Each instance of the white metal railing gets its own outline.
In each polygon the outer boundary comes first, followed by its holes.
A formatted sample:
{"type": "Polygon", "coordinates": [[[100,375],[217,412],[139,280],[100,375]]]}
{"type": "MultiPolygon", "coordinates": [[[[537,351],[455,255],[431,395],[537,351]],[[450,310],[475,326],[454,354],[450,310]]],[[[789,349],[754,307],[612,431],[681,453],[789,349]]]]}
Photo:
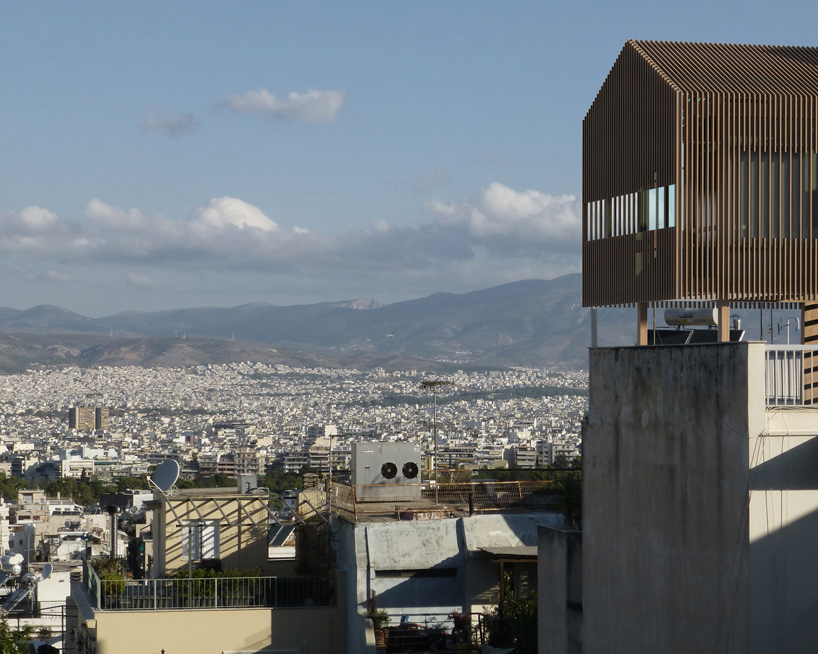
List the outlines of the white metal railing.
{"type": "Polygon", "coordinates": [[[328,606],[334,603],[332,585],[325,579],[315,576],[293,577],[245,577],[173,578],[137,580],[100,580],[91,567],[87,566],[86,586],[92,598],[95,608],[103,610],[153,610],[239,607],[243,608],[278,607],[328,606]]]}
{"type": "Polygon", "coordinates": [[[813,399],[812,383],[818,380],[818,346],[788,345],[767,345],[765,360],[765,388],[766,402],[768,406],[790,405],[798,406],[818,404],[818,398],[813,399]]]}

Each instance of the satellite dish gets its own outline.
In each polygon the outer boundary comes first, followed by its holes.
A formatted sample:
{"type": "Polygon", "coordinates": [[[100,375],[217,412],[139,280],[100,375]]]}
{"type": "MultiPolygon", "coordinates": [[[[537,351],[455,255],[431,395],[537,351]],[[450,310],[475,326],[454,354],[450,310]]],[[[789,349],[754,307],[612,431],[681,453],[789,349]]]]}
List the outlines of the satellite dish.
{"type": "Polygon", "coordinates": [[[43,567],[40,574],[42,582],[47,579],[51,576],[53,571],[53,567],[52,563],[48,562],[43,567]]]}
{"type": "Polygon", "coordinates": [[[164,493],[171,489],[178,479],[180,474],[180,467],[178,462],[173,459],[166,459],[157,469],[154,475],[153,483],[158,489],[164,493]]]}

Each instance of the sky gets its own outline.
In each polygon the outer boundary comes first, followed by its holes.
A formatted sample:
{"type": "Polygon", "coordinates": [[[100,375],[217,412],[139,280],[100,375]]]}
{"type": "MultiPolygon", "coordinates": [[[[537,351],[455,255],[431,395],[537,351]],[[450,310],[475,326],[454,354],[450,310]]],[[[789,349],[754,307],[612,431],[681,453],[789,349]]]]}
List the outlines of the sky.
{"type": "Polygon", "coordinates": [[[372,297],[386,304],[442,292],[462,293],[525,279],[548,279],[580,270],[581,122],[627,38],[815,46],[816,2],[550,2],[543,0],[354,1],[140,2],[0,3],[0,275],[0,306],[22,309],[49,303],[95,318],[120,312],[265,302],[281,306],[372,297]]]}

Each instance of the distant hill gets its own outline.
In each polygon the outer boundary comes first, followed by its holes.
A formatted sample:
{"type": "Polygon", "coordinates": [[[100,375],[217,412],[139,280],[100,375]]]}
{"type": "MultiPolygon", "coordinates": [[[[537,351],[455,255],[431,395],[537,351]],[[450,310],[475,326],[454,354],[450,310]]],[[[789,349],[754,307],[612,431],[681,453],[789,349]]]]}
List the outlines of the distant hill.
{"type": "MultiPolygon", "coordinates": [[[[0,369],[7,370],[38,364],[179,366],[242,360],[297,363],[311,365],[400,368],[442,366],[544,366],[551,365],[586,366],[590,332],[589,310],[580,307],[581,278],[577,273],[552,280],[528,280],[463,294],[438,293],[425,298],[385,305],[369,299],[293,306],[277,306],[258,302],[230,308],[196,308],[149,312],[126,312],[93,320],[51,305],[24,310],[0,309],[0,369]]],[[[600,315],[600,339],[603,346],[632,343],[635,323],[631,311],[601,310],[600,315]]]]}

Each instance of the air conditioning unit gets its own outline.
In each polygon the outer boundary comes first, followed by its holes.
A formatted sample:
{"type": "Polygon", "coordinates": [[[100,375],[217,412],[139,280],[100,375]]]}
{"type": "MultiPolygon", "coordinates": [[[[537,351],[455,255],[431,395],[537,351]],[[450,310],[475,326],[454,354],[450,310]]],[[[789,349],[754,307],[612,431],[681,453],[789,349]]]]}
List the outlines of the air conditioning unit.
{"type": "Polygon", "coordinates": [[[410,501],[419,500],[421,496],[421,449],[419,444],[404,442],[358,442],[353,445],[351,461],[351,479],[356,488],[356,501],[410,501]]]}

